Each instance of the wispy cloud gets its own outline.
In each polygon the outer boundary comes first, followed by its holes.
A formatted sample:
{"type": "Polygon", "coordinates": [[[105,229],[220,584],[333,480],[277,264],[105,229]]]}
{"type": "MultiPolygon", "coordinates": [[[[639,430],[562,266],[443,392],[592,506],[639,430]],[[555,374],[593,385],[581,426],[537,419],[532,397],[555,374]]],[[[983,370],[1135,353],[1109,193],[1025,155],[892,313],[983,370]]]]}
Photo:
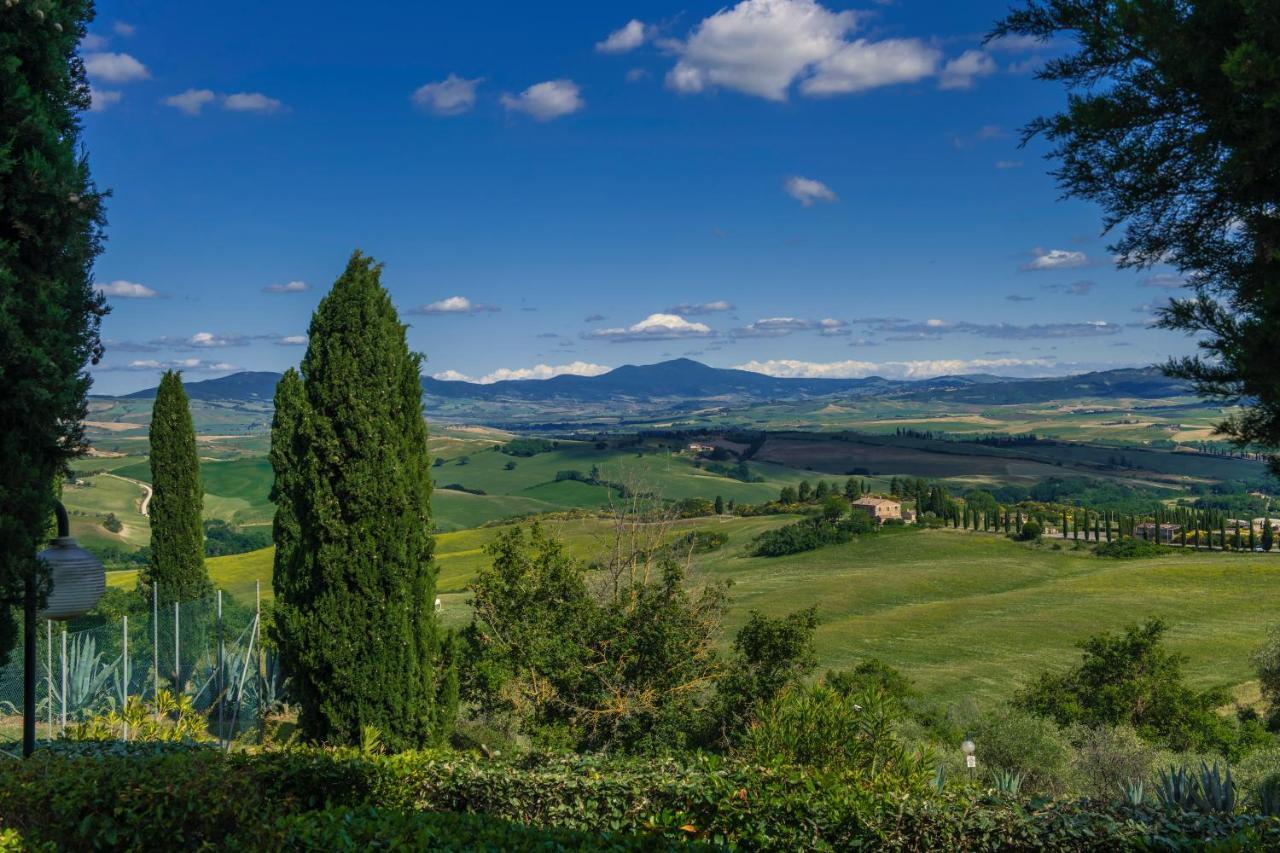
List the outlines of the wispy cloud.
{"type": "Polygon", "coordinates": [[[503,106],[512,111],[525,113],[538,121],[544,122],[580,111],[586,106],[578,85],[569,79],[559,79],[543,82],[530,86],[518,95],[504,93],[500,99],[503,106]]]}
{"type": "Polygon", "coordinates": [[[497,312],[501,310],[498,306],[481,303],[476,303],[463,296],[453,296],[411,309],[407,313],[421,315],[472,314],[490,312],[497,312]]]}
{"type": "Polygon", "coordinates": [[[831,318],[813,320],[791,317],[773,317],[760,319],[743,327],[734,329],[729,333],[734,337],[742,338],[761,337],[782,337],[797,332],[817,331],[821,336],[848,336],[848,322],[831,318]]]}
{"type": "Polygon", "coordinates": [[[218,334],[201,331],[187,337],[180,337],[166,336],[150,341],[152,345],[180,349],[209,349],[246,346],[252,341],[262,337],[236,334],[218,334]]]}
{"type": "Polygon", "coordinates": [[[716,333],[708,326],[699,322],[691,322],[676,314],[655,313],[636,323],[626,327],[598,329],[583,334],[582,338],[606,340],[613,342],[629,342],[680,339],[685,338],[710,337],[716,333]]]}
{"type": "Polygon", "coordinates": [[[1188,280],[1179,275],[1170,273],[1159,273],[1147,277],[1142,280],[1142,285],[1146,287],[1159,288],[1169,290],[1179,289],[1188,285],[1188,280]]]}
{"type": "Polygon", "coordinates": [[[969,50],[944,64],[938,82],[939,88],[945,90],[966,90],[972,88],[977,78],[993,74],[997,69],[997,64],[990,54],[982,50],[969,50]]]}
{"type": "Polygon", "coordinates": [[[551,365],[540,363],[531,367],[519,368],[500,368],[477,378],[468,375],[455,370],[448,370],[433,374],[433,378],[448,381],[464,381],[482,384],[490,384],[501,381],[520,380],[543,380],[563,375],[594,376],[609,372],[613,368],[603,365],[582,361],[576,361],[567,364],[551,365]]]}
{"type": "Polygon", "coordinates": [[[833,203],[838,200],[837,194],[821,181],[800,176],[791,176],[784,183],[784,191],[807,208],[818,202],[833,203]]]}
{"type": "Polygon", "coordinates": [[[222,101],[223,109],[239,112],[272,113],[283,109],[283,103],[279,100],[257,92],[242,92],[227,95],[222,101]]]}
{"type": "Polygon", "coordinates": [[[308,286],[304,281],[298,280],[287,281],[289,282],[270,284],[263,287],[263,292],[273,294],[292,294],[305,292],[309,290],[308,286]]]}
{"type": "Polygon", "coordinates": [[[181,93],[163,98],[162,104],[173,107],[189,115],[199,115],[205,106],[216,99],[216,95],[212,90],[190,88],[181,93]]]}
{"type": "Polygon", "coordinates": [[[451,116],[465,113],[474,107],[476,100],[476,89],[484,78],[462,78],[451,72],[444,80],[425,84],[417,89],[412,96],[413,103],[423,110],[442,116],[451,116]]]}
{"type": "Polygon", "coordinates": [[[279,346],[306,346],[309,341],[308,335],[292,335],[280,337],[273,342],[279,346]]]}
{"type": "Polygon", "coordinates": [[[1048,291],[1061,293],[1076,296],[1086,296],[1096,287],[1096,283],[1092,281],[1083,280],[1070,283],[1065,283],[1045,285],[1044,289],[1048,291]]]}
{"type": "Polygon", "coordinates": [[[100,284],[95,287],[97,291],[108,297],[127,299],[149,299],[156,298],[160,295],[154,290],[142,284],[123,280],[118,280],[105,284],[100,284]]]}
{"type": "Polygon", "coordinates": [[[1047,271],[1078,268],[1089,265],[1090,260],[1084,252],[1060,249],[1046,249],[1036,248],[1031,253],[1031,259],[1019,268],[1024,271],[1047,271]]]}
{"type": "MultiPolygon", "coordinates": [[[[734,310],[734,305],[724,300],[717,300],[704,303],[683,303],[666,309],[665,313],[686,316],[698,316],[734,310]]],[[[587,320],[603,320],[604,316],[594,315],[587,320]]]]}
{"type": "Polygon", "coordinates": [[[106,371],[155,372],[166,370],[177,370],[185,372],[218,372],[227,373],[241,370],[237,365],[223,361],[210,362],[197,358],[188,359],[166,360],[143,359],[130,361],[124,364],[118,365],[105,364],[95,369],[106,371]]]}
{"type": "Polygon", "coordinates": [[[86,72],[90,78],[109,83],[119,84],[148,79],[151,74],[144,64],[129,54],[108,52],[94,52],[86,55],[83,60],[86,72]]]}
{"type": "Polygon", "coordinates": [[[642,22],[636,19],[632,19],[623,26],[609,34],[606,38],[595,45],[595,50],[602,53],[613,54],[626,53],[642,45],[649,36],[651,29],[642,22]]]}
{"type": "Polygon", "coordinates": [[[816,362],[788,359],[780,359],[763,361],[754,360],[736,365],[736,369],[746,370],[777,377],[802,378],[862,378],[874,376],[895,379],[923,379],[946,375],[1013,370],[1023,374],[1044,374],[1053,367],[1054,361],[1046,358],[980,358],[976,359],[945,359],[873,362],[858,360],[846,360],[831,362],[816,362]]]}
{"type": "Polygon", "coordinates": [[[1097,337],[1110,336],[1121,332],[1121,325],[1101,320],[1082,322],[1039,323],[1023,325],[1010,323],[979,323],[931,319],[921,322],[871,319],[853,321],[857,325],[869,325],[876,331],[891,336],[887,340],[922,340],[957,334],[993,339],[1024,340],[1097,337]]]}
{"type": "Polygon", "coordinates": [[[90,86],[90,110],[94,112],[102,112],[109,106],[120,102],[123,96],[120,90],[100,89],[90,86]]]}

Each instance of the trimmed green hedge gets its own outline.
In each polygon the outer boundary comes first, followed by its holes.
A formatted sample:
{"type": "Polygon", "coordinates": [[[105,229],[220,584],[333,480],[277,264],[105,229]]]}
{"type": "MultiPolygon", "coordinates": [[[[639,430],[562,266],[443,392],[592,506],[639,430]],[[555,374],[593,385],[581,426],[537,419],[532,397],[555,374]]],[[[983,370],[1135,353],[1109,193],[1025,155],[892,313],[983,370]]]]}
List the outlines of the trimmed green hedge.
{"type": "Polygon", "coordinates": [[[678,760],[612,761],[582,756],[527,756],[514,760],[492,760],[446,752],[407,753],[383,757],[310,749],[254,754],[187,749],[92,757],[39,752],[32,759],[0,767],[0,830],[16,830],[27,844],[72,849],[166,850],[208,845],[251,850],[364,847],[376,839],[412,847],[421,839],[444,845],[498,849],[526,843],[546,849],[575,849],[607,843],[618,849],[657,849],[691,840],[746,849],[992,849],[1107,850],[1217,843],[1256,848],[1280,848],[1280,820],[1250,815],[1227,818],[1080,802],[1038,807],[958,789],[942,796],[870,790],[854,774],[791,768],[764,768],[697,755],[678,760]],[[441,812],[478,815],[467,819],[441,816],[441,812]]]}

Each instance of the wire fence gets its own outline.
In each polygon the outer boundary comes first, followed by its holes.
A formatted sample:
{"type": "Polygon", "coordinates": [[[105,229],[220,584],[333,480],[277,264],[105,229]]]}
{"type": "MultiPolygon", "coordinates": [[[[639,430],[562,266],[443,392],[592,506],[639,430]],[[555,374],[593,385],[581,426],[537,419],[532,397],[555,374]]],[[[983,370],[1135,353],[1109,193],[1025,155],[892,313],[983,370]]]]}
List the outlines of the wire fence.
{"type": "MultiPolygon", "coordinates": [[[[206,719],[210,735],[228,742],[260,727],[263,714],[276,702],[279,688],[278,668],[272,656],[263,650],[260,604],[246,605],[218,592],[209,598],[182,603],[153,603],[149,611],[133,611],[78,630],[67,630],[66,624],[42,619],[37,631],[37,677],[36,684],[37,738],[55,739],[94,716],[122,710],[131,696],[151,706],[160,692],[189,697],[193,708],[206,719]]],[[[15,649],[6,666],[0,668],[0,748],[10,748],[22,738],[23,666],[21,649],[15,649]]]]}

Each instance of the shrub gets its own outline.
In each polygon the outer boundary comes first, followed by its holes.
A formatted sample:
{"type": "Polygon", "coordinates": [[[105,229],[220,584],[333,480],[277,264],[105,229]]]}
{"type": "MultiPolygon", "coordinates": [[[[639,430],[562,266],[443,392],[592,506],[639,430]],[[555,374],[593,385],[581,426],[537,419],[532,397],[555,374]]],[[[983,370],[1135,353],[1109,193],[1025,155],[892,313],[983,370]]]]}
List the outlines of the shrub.
{"type": "Polygon", "coordinates": [[[105,529],[113,533],[120,533],[123,529],[123,524],[114,513],[108,513],[102,524],[105,529]]]}
{"type": "Polygon", "coordinates": [[[777,557],[813,550],[827,545],[847,542],[856,536],[875,531],[874,523],[863,513],[854,513],[838,520],[832,520],[826,517],[807,519],[762,533],[754,542],[751,551],[752,556],[777,557]]]}
{"type": "Polygon", "coordinates": [[[972,727],[970,735],[976,747],[976,755],[980,770],[1023,773],[1023,784],[1028,790],[1060,794],[1066,790],[1071,747],[1057,726],[1050,721],[1009,706],[1004,706],[979,717],[972,727]]]}
{"type": "Polygon", "coordinates": [[[1148,558],[1160,556],[1174,552],[1172,548],[1148,541],[1130,538],[1126,538],[1098,545],[1093,552],[1100,557],[1123,560],[1148,558]]]}
{"type": "Polygon", "coordinates": [[[551,440],[536,438],[517,438],[509,441],[499,447],[499,451],[510,456],[523,457],[531,457],[540,453],[549,452],[558,448],[559,443],[551,440]]]}
{"type": "Polygon", "coordinates": [[[891,784],[904,791],[921,792],[932,771],[930,755],[911,752],[895,733],[899,711],[891,697],[874,688],[854,697],[822,685],[793,688],[761,708],[743,738],[738,752],[750,761],[766,765],[777,762],[827,769],[851,769],[891,784]]]}
{"type": "Polygon", "coordinates": [[[1074,726],[1066,733],[1074,749],[1072,766],[1075,785],[1080,793],[1095,799],[1106,801],[1118,798],[1127,785],[1135,781],[1145,781],[1151,779],[1157,752],[1129,726],[1074,726]]]}

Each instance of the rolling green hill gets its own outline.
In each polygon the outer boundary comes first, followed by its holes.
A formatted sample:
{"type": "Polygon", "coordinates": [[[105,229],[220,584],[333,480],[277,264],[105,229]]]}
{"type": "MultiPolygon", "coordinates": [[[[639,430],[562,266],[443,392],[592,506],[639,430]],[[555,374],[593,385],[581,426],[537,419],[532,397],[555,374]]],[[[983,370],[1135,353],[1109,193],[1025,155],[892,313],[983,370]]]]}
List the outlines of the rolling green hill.
{"type": "MultiPolygon", "coordinates": [[[[753,608],[774,616],[812,605],[819,611],[818,648],[821,668],[850,666],[867,657],[878,657],[904,670],[929,694],[945,702],[990,704],[1008,697],[1019,684],[1044,668],[1066,665],[1079,656],[1074,644],[1090,634],[1160,616],[1171,622],[1170,646],[1189,657],[1188,671],[1194,683],[1241,687],[1253,677],[1247,659],[1271,622],[1280,621],[1280,554],[1177,553],[1148,560],[1118,561],[1094,557],[1089,552],[1020,545],[991,535],[949,531],[891,531],[847,544],[782,558],[748,558],[743,552],[753,535],[789,518],[701,519],[680,523],[679,530],[716,528],[731,535],[725,549],[695,558],[695,576],[732,580],[729,636],[753,608]]],[[[439,584],[446,624],[460,626],[468,619],[465,585],[484,562],[483,545],[496,535],[497,527],[438,536],[439,584]]],[[[210,575],[233,594],[252,601],[253,578],[263,579],[264,597],[269,597],[271,550],[209,560],[210,575]]],[[[606,547],[609,524],[598,519],[554,523],[575,556],[586,560],[606,547]]],[[[132,587],[133,573],[112,573],[112,586],[132,587]]]]}

